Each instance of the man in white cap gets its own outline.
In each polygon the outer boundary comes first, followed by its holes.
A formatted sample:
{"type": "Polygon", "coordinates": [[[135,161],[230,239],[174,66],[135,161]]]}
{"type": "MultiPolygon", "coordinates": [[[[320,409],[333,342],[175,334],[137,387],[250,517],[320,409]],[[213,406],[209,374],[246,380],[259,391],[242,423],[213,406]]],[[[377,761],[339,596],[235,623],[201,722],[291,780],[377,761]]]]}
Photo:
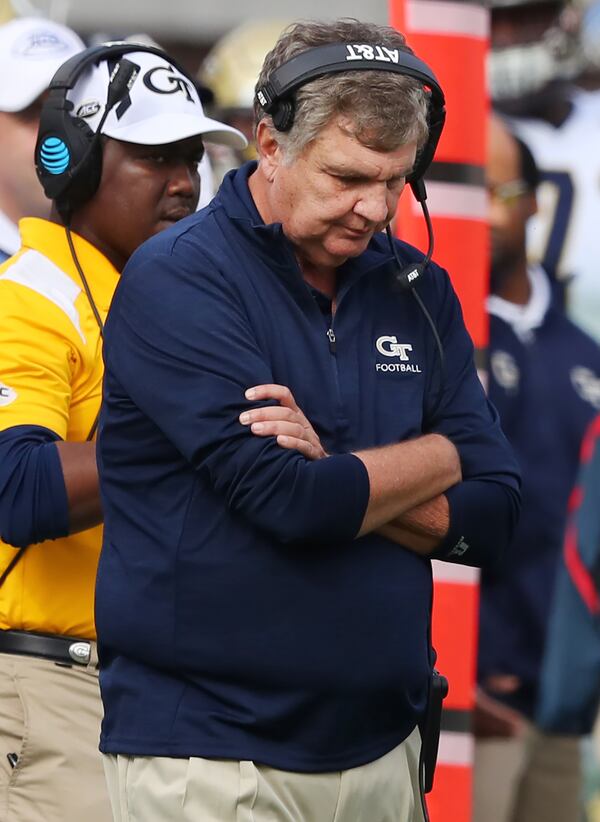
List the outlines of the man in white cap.
{"type": "Polygon", "coordinates": [[[2,147],[0,154],[0,262],[17,251],[20,244],[17,226],[18,220],[25,216],[48,216],[49,204],[36,178],[33,157],[42,100],[51,79],[57,68],[67,59],[84,48],[83,42],[73,31],[59,24],[40,18],[13,19],[0,27],[0,76],[4,79],[0,85],[0,140],[2,147]]]}
{"type": "Polygon", "coordinates": [[[205,117],[192,80],[161,50],[134,44],[110,44],[85,51],[68,61],[55,76],[41,113],[35,156],[40,181],[52,202],[51,219],[29,218],[20,221],[21,248],[0,267],[0,540],[0,811],[2,822],[109,822],[111,815],[98,748],[101,707],[97,679],[93,597],[96,568],[100,549],[102,513],[98,489],[94,439],[101,397],[103,323],[123,265],[141,242],[195,211],[199,193],[198,162],[203,156],[203,139],[244,147],[246,141],[237,130],[205,117]]]}

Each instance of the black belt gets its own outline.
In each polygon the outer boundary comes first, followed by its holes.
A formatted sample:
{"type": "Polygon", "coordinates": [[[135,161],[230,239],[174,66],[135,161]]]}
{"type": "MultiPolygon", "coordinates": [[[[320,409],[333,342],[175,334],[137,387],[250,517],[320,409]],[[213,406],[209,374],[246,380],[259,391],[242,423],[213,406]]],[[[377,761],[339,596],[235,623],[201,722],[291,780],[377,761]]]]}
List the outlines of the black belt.
{"type": "Polygon", "coordinates": [[[0,630],[0,653],[5,653],[38,657],[64,663],[72,664],[74,663],[85,666],[90,662],[92,645],[90,641],[69,637],[11,630],[0,630]]]}

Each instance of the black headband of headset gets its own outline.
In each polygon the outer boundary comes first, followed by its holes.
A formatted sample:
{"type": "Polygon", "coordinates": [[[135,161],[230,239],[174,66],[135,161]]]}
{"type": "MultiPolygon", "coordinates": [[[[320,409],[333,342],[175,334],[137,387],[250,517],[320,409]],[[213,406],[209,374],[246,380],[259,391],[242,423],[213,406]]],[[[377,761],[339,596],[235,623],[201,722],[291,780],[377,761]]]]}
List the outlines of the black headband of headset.
{"type": "Polygon", "coordinates": [[[285,62],[272,72],[265,84],[257,89],[256,95],[260,103],[268,114],[278,100],[288,96],[299,87],[321,76],[353,70],[382,70],[412,77],[421,82],[431,91],[433,107],[443,109],[445,101],[443,92],[435,76],[429,67],[413,54],[402,49],[374,45],[358,44],[332,44],[308,49],[285,62]]]}
{"type": "Polygon", "coordinates": [[[153,46],[131,42],[113,42],[90,47],[74,55],[59,67],[49,85],[49,90],[61,89],[68,90],[72,89],[79,78],[86,68],[96,63],[126,54],[136,52],[142,52],[154,54],[164,59],[190,80],[189,74],[185,69],[161,49],[153,46]]]}
{"type": "Polygon", "coordinates": [[[410,51],[402,48],[392,48],[381,45],[352,43],[337,43],[308,49],[285,62],[271,73],[264,84],[256,88],[256,98],[265,111],[272,116],[275,127],[281,131],[288,131],[294,120],[294,92],[303,85],[317,78],[331,74],[357,70],[390,72],[418,80],[429,92],[428,124],[429,130],[428,140],[419,152],[413,171],[407,178],[417,199],[422,203],[426,197],[423,176],[433,159],[445,123],[445,99],[442,89],[430,68],[410,51]]]}

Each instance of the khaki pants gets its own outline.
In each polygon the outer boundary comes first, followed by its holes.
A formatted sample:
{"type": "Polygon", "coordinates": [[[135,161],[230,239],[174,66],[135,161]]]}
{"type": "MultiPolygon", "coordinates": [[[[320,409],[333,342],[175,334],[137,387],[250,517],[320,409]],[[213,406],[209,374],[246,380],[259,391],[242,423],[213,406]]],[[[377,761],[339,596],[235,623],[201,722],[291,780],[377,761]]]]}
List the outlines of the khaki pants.
{"type": "Polygon", "coordinates": [[[583,813],[580,739],[576,737],[562,737],[542,734],[531,726],[521,737],[477,740],[475,750],[474,783],[474,822],[579,822],[583,813]]]}
{"type": "Polygon", "coordinates": [[[63,666],[48,660],[18,655],[0,654],[0,822],[111,822],[112,817],[98,745],[99,731],[102,712],[95,659],[87,666],[63,666]],[[18,756],[16,767],[11,767],[7,754],[18,756]]]}
{"type": "Polygon", "coordinates": [[[366,765],[340,772],[309,774],[282,771],[252,762],[195,758],[137,757],[106,755],[104,761],[115,822],[423,822],[418,786],[419,734],[416,728],[406,741],[384,756],[366,765]]]}

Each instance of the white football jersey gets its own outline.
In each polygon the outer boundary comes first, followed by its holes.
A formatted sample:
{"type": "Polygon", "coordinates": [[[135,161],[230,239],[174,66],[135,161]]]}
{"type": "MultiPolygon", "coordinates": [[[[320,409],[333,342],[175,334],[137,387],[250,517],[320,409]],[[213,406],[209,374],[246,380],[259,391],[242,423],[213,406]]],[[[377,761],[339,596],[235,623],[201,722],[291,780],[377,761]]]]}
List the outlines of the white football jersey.
{"type": "Polygon", "coordinates": [[[573,98],[573,109],[567,120],[558,128],[542,120],[513,119],[510,124],[531,150],[540,170],[542,181],[538,191],[538,213],[528,223],[528,255],[531,262],[538,262],[558,280],[567,284],[567,311],[572,319],[600,342],[600,95],[579,91],[573,98]]]}

